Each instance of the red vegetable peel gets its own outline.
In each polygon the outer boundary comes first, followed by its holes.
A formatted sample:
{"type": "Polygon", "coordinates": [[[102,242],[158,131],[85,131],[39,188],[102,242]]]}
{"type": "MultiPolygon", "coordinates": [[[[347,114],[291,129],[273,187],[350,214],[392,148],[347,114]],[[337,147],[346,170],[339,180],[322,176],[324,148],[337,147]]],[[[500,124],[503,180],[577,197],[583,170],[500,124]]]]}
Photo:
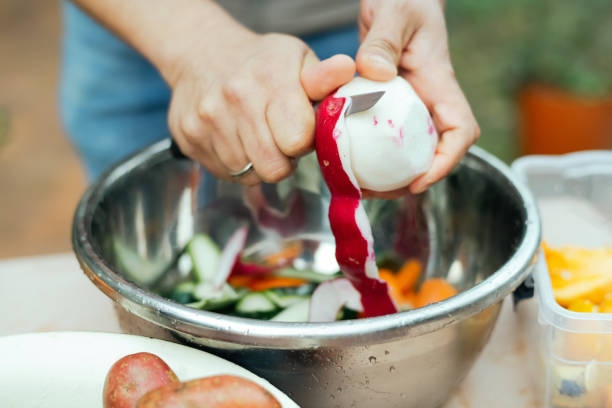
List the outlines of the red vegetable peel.
{"type": "Polygon", "coordinates": [[[329,96],[319,106],[316,113],[315,147],[323,176],[331,192],[331,200],[329,212],[330,225],[336,240],[336,257],[342,271],[361,295],[361,299],[365,316],[370,317],[394,313],[397,309],[390,296],[386,282],[379,279],[373,248],[373,240],[370,225],[361,202],[361,190],[351,169],[349,140],[344,124],[344,112],[347,108],[346,99],[329,96]]]}
{"type": "Polygon", "coordinates": [[[310,302],[309,311],[309,322],[330,322],[335,321],[340,310],[345,306],[358,312],[362,312],[363,308],[359,293],[347,279],[343,278],[339,278],[321,283],[314,291],[310,302]]]}
{"type": "Polygon", "coordinates": [[[315,146],[321,170],[332,196],[329,212],[330,225],[336,240],[336,257],[342,271],[359,292],[366,316],[377,316],[396,312],[396,307],[391,299],[386,282],[379,280],[373,247],[373,239],[370,224],[361,202],[361,188],[379,192],[390,191],[404,187],[428,169],[431,164],[437,142],[437,135],[426,107],[408,82],[398,77],[388,82],[376,82],[361,78],[355,78],[321,103],[316,113],[315,146]],[[384,96],[374,105],[345,117],[348,106],[347,99],[352,95],[360,95],[384,91],[384,96]]]}

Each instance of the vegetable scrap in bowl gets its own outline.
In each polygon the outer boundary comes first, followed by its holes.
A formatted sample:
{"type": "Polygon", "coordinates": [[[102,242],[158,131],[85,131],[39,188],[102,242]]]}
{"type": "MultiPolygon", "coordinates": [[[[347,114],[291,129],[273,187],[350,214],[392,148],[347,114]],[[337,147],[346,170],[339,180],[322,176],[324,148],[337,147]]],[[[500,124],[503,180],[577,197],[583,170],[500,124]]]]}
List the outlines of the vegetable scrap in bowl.
{"type": "Polygon", "coordinates": [[[572,311],[590,313],[612,313],[612,248],[589,249],[576,247],[551,248],[546,244],[542,244],[548,267],[555,300],[562,306],[572,311]]]}
{"type": "MultiPolygon", "coordinates": [[[[320,322],[353,319],[365,316],[360,294],[340,272],[324,273],[310,269],[299,269],[294,266],[294,261],[299,260],[305,248],[311,242],[289,241],[277,251],[266,255],[256,263],[242,257],[244,229],[238,229],[230,239],[222,251],[211,238],[204,234],[194,236],[179,259],[177,268],[182,269],[186,278],[160,294],[189,307],[242,317],[287,322],[320,322]],[[223,260],[222,254],[232,250],[235,259],[229,263],[223,260]],[[241,241],[238,247],[232,246],[237,237],[241,241]]],[[[423,279],[422,262],[412,259],[402,261],[390,256],[382,256],[381,261],[380,278],[388,284],[391,298],[399,310],[409,310],[440,301],[457,294],[457,290],[442,278],[423,279]]]]}

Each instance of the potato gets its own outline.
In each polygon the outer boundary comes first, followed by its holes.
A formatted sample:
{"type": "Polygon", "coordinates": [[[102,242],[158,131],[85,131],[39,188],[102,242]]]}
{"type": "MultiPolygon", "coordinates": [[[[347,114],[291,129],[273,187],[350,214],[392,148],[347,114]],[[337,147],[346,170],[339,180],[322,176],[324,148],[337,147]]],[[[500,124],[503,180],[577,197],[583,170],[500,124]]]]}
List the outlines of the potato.
{"type": "Polygon", "coordinates": [[[165,385],[179,383],[178,377],[166,363],[159,357],[150,353],[143,352],[129,355],[128,355],[115,362],[107,374],[103,390],[103,404],[104,408],[133,408],[141,397],[149,391],[165,385]]]}
{"type": "Polygon", "coordinates": [[[219,375],[217,376],[201,378],[177,384],[169,384],[151,391],[146,394],[138,401],[137,408],[186,408],[195,407],[218,408],[281,408],[280,403],[266,390],[252,381],[239,377],[228,375],[219,375]]]}

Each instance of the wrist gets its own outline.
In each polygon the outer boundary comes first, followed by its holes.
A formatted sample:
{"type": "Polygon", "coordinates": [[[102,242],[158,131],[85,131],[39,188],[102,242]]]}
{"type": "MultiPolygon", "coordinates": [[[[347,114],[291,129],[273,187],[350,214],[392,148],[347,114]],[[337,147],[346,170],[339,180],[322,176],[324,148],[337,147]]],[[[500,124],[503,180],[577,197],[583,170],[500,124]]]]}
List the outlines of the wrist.
{"type": "Polygon", "coordinates": [[[140,50],[154,65],[168,84],[173,88],[179,79],[188,72],[202,72],[203,68],[207,71],[224,71],[227,66],[227,58],[236,53],[256,38],[257,34],[244,27],[213,2],[199,2],[198,6],[186,13],[172,19],[163,36],[159,41],[151,41],[140,50]]]}

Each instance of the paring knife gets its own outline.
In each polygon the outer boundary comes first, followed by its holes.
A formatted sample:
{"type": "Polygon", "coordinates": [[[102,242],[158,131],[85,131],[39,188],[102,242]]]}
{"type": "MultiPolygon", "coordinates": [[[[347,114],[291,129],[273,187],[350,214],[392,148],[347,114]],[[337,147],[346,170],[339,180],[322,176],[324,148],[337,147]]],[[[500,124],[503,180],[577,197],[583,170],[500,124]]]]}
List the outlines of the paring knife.
{"type": "MultiPolygon", "coordinates": [[[[348,108],[345,111],[345,117],[358,112],[366,111],[375,105],[382,97],[385,93],[385,91],[378,91],[374,92],[359,94],[347,97],[348,108]]],[[[187,158],[181,151],[179,147],[173,139],[171,139],[170,153],[177,159],[187,158]]],[[[317,103],[314,106],[315,112],[318,107],[317,103]]]]}

